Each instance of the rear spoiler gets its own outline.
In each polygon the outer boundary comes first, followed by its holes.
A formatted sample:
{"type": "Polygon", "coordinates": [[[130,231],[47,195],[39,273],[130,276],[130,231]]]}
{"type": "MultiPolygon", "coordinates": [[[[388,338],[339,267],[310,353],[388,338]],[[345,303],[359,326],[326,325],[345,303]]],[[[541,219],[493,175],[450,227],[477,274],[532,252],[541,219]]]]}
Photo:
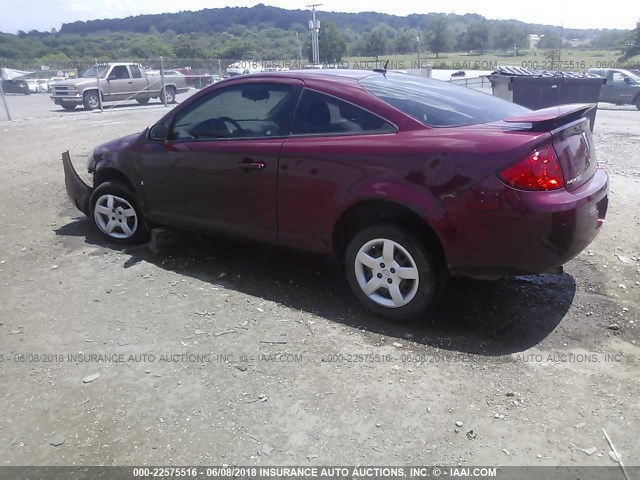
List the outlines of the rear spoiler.
{"type": "Polygon", "coordinates": [[[597,107],[597,104],[570,104],[564,105],[549,107],[531,112],[527,114],[515,117],[508,118],[504,120],[507,123],[532,124],[528,129],[536,131],[543,130],[552,130],[556,128],[585,116],[588,112],[597,107]]]}

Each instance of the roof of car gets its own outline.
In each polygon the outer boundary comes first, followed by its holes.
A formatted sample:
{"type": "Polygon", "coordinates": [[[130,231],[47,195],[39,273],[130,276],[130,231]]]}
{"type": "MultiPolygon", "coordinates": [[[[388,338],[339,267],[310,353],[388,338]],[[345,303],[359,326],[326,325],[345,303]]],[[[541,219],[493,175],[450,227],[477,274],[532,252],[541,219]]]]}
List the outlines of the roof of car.
{"type": "Polygon", "coordinates": [[[294,70],[275,72],[265,72],[252,74],[253,77],[257,76],[266,77],[285,77],[303,79],[307,78],[314,79],[332,77],[337,79],[341,77],[347,79],[357,81],[370,76],[383,74],[368,70],[342,69],[305,69],[303,70],[294,70]]]}

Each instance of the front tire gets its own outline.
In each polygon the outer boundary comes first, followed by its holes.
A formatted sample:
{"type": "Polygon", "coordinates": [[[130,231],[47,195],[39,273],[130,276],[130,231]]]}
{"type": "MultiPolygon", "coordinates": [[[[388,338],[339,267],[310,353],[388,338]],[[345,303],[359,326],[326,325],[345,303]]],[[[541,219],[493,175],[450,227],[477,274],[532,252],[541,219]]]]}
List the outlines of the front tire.
{"type": "Polygon", "coordinates": [[[67,111],[71,111],[75,110],[77,104],[73,103],[62,102],[61,105],[62,108],[67,111]]]}
{"type": "Polygon", "coordinates": [[[401,226],[382,224],[365,228],[353,237],[346,250],[346,271],[348,283],[359,302],[368,310],[385,318],[396,321],[407,321],[423,315],[434,300],[441,286],[436,263],[427,242],[409,230],[401,226]]]}
{"type": "Polygon", "coordinates": [[[639,94],[636,98],[635,103],[636,108],[639,110],[640,110],[640,96],[639,94]]]}
{"type": "Polygon", "coordinates": [[[150,97],[140,97],[136,98],[136,100],[139,104],[144,105],[148,103],[150,99],[150,97]]]}
{"type": "Polygon", "coordinates": [[[147,239],[149,231],[134,193],[126,186],[120,182],[114,181],[108,181],[99,185],[94,191],[91,198],[91,209],[92,219],[98,230],[110,240],[119,243],[140,243],[147,239]]]}
{"type": "Polygon", "coordinates": [[[83,99],[83,105],[86,110],[93,110],[97,109],[100,105],[100,100],[97,91],[89,91],[84,94],[83,99]]]}

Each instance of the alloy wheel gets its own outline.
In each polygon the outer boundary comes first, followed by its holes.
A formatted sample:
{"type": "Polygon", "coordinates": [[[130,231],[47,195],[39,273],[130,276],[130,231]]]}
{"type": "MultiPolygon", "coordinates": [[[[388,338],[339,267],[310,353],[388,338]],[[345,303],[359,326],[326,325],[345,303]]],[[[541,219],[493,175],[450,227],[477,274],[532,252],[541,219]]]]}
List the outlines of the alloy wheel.
{"type": "Polygon", "coordinates": [[[415,261],[408,251],[400,244],[390,239],[378,238],[368,242],[361,247],[356,255],[354,265],[356,279],[364,294],[377,304],[389,308],[398,308],[407,305],[415,296],[418,290],[420,279],[420,275],[415,261]]]}
{"type": "Polygon", "coordinates": [[[106,194],[99,197],[95,204],[94,211],[94,215],[95,223],[102,232],[111,237],[117,239],[126,239],[130,238],[136,233],[138,226],[138,220],[136,212],[132,205],[125,198],[110,194],[106,194]]]}

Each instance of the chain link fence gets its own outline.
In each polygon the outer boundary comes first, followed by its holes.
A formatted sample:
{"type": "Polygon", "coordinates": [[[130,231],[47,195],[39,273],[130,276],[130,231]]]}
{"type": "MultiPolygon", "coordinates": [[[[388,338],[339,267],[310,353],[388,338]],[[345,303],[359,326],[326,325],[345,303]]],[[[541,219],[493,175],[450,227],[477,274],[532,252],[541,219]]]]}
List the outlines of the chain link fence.
{"type": "MultiPolygon", "coordinates": [[[[7,117],[11,117],[5,98],[5,93],[10,93],[6,87],[10,87],[5,81],[12,78],[35,79],[39,82],[38,93],[54,93],[56,83],[67,79],[78,78],[93,70],[92,78],[106,86],[106,78],[99,78],[109,63],[123,63],[140,66],[147,74],[149,84],[118,103],[137,99],[143,104],[146,89],[155,88],[164,93],[166,80],[170,83],[178,80],[189,88],[200,89],[228,77],[263,72],[297,70],[311,68],[351,68],[369,70],[385,67],[390,70],[405,71],[416,75],[431,76],[432,70],[431,65],[410,63],[367,60],[348,62],[330,65],[312,66],[305,60],[290,59],[278,60],[193,59],[158,58],[88,59],[49,61],[45,64],[37,60],[9,60],[0,58],[0,70],[3,80],[0,92],[7,117]]],[[[459,78],[450,71],[438,71],[436,78],[477,89],[484,89],[490,85],[487,78],[472,74],[468,78],[459,78]]],[[[102,110],[102,94],[97,99],[102,110]]],[[[162,94],[160,98],[166,104],[166,95],[162,94]]]]}

